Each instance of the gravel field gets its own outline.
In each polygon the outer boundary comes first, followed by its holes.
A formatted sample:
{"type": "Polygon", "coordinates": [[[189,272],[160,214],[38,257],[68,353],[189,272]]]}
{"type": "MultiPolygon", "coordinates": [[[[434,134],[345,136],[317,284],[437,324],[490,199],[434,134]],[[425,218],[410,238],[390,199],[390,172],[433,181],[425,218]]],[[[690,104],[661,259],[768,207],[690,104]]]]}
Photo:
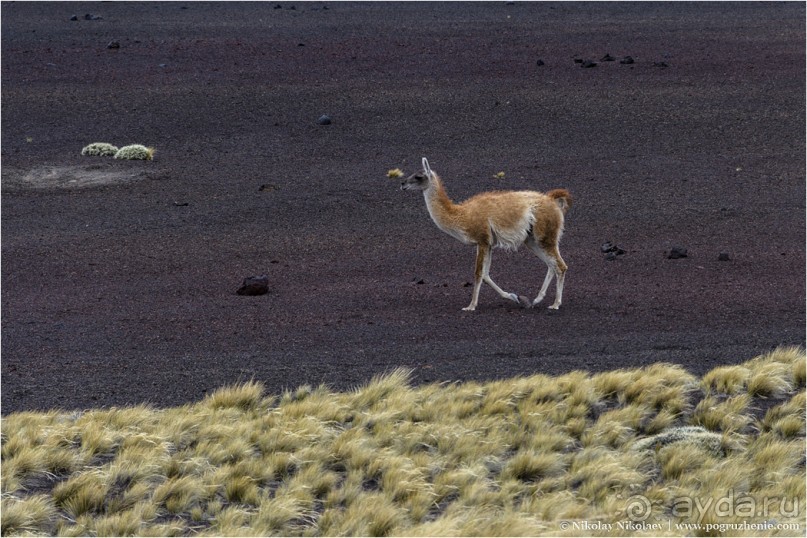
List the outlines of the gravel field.
{"type": "MultiPolygon", "coordinates": [[[[481,380],[582,369],[594,372],[667,360],[700,375],[718,365],[740,363],[777,346],[805,344],[805,3],[759,3],[387,3],[3,2],[2,24],[2,413],[53,408],[81,409],[149,402],[160,408],[198,400],[219,386],[254,378],[275,393],[307,383],[346,390],[399,366],[412,368],[415,382],[481,380]],[[567,188],[574,197],[560,251],[569,266],[560,312],[539,308],[521,309],[484,286],[476,313],[460,311],[470,301],[474,250],[441,232],[430,219],[421,195],[402,191],[386,171],[416,172],[424,155],[457,202],[480,191],[567,188]],[[153,161],[128,161],[80,155],[92,141],[155,147],[153,161]],[[238,296],[244,277],[268,275],[268,295],[238,296]],[[608,259],[601,246],[608,241],[625,251],[608,259]],[[686,249],[686,258],[668,258],[674,247],[686,249]]],[[[495,251],[491,274],[505,290],[535,297],[546,267],[524,248],[516,254],[495,251]]]]}

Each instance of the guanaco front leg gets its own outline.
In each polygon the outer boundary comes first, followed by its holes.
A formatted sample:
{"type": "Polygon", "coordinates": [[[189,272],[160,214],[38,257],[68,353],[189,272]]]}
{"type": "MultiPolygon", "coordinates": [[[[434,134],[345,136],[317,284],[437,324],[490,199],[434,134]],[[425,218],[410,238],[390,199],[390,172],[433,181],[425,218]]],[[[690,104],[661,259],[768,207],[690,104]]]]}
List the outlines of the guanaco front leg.
{"type": "Polygon", "coordinates": [[[517,294],[504,291],[493,281],[489,275],[490,267],[492,260],[492,254],[491,249],[488,245],[478,244],[475,268],[475,276],[472,300],[469,306],[462,310],[473,311],[477,307],[479,292],[483,281],[489,285],[502,297],[520,304],[530,304],[526,298],[520,298],[517,294]]]}
{"type": "Polygon", "coordinates": [[[489,274],[492,258],[492,250],[488,250],[488,253],[484,261],[483,272],[483,280],[489,285],[502,297],[520,304],[520,299],[518,295],[514,293],[506,292],[499,287],[491,278],[489,274]]]}
{"type": "Polygon", "coordinates": [[[480,244],[477,245],[476,263],[475,264],[474,283],[471,303],[466,307],[462,309],[465,311],[474,311],[478,303],[478,298],[483,278],[486,259],[488,257],[490,248],[486,245],[480,244]]]}

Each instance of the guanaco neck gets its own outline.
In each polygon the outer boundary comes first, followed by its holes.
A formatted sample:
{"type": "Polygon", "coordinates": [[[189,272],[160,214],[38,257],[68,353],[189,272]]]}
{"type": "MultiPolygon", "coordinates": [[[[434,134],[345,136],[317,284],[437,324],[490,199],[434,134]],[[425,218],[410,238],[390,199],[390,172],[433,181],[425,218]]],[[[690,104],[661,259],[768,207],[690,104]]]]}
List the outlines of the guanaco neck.
{"type": "Polygon", "coordinates": [[[436,174],[432,174],[428,187],[424,192],[424,196],[428,211],[432,219],[439,228],[446,233],[464,242],[468,242],[468,238],[464,231],[459,229],[457,219],[459,211],[457,205],[453,203],[447,194],[441,180],[436,174]]]}

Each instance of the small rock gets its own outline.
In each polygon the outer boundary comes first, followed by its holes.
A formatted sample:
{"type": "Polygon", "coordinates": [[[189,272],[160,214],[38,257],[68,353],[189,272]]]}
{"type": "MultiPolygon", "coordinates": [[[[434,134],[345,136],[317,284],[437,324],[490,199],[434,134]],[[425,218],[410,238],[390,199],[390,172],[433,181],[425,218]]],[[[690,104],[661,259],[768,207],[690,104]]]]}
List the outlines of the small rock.
{"type": "Polygon", "coordinates": [[[119,49],[120,47],[120,43],[117,41],[111,41],[107,46],[108,49],[119,49]]]}
{"type": "Polygon", "coordinates": [[[607,53],[606,54],[606,55],[602,57],[600,61],[606,62],[610,62],[615,61],[616,58],[607,53]]]}
{"type": "Polygon", "coordinates": [[[274,7],[274,9],[282,9],[282,6],[280,4],[276,4],[274,7]]]}
{"type": "Polygon", "coordinates": [[[679,246],[673,246],[667,254],[667,259],[677,259],[689,257],[687,255],[687,249],[679,246]]]}
{"type": "Polygon", "coordinates": [[[617,256],[625,254],[626,251],[609,241],[607,241],[601,245],[601,252],[605,253],[607,254],[606,259],[610,260],[614,260],[617,256]]]}
{"type": "Polygon", "coordinates": [[[653,66],[656,67],[662,68],[666,68],[669,67],[667,63],[662,61],[663,62],[654,62],[653,66]]]}
{"type": "Polygon", "coordinates": [[[729,253],[725,252],[721,252],[720,254],[719,252],[718,260],[721,261],[730,261],[731,258],[730,257],[729,253]]]}
{"type": "Polygon", "coordinates": [[[185,207],[189,206],[189,203],[187,202],[178,202],[176,201],[172,204],[176,207],[185,207]]]}
{"type": "Polygon", "coordinates": [[[538,59],[536,62],[537,67],[538,66],[542,66],[546,64],[545,63],[542,59],[538,59]]]}
{"type": "Polygon", "coordinates": [[[76,15],[72,15],[70,19],[68,20],[73,21],[78,21],[78,16],[76,15]]]}
{"type": "Polygon", "coordinates": [[[96,20],[102,20],[102,17],[100,16],[95,15],[91,14],[85,14],[84,19],[87,20],[93,21],[96,20]]]}
{"type": "Polygon", "coordinates": [[[578,63],[581,64],[585,61],[584,60],[579,58],[575,58],[574,61],[574,63],[578,63]]]}
{"type": "Polygon", "coordinates": [[[239,295],[256,296],[268,293],[268,284],[269,280],[267,275],[262,275],[260,276],[254,276],[245,278],[241,287],[235,292],[239,295]]]}
{"type": "Polygon", "coordinates": [[[262,192],[265,191],[270,191],[270,192],[278,189],[277,185],[271,184],[262,184],[259,188],[258,190],[262,192]]]}
{"type": "Polygon", "coordinates": [[[581,67],[586,68],[592,68],[597,66],[597,63],[590,60],[587,60],[582,63],[581,67]]]}
{"type": "Polygon", "coordinates": [[[159,66],[160,68],[164,68],[168,66],[166,65],[168,64],[163,63],[159,64],[159,66]]]}
{"type": "Polygon", "coordinates": [[[472,287],[473,285],[473,283],[469,282],[466,281],[463,285],[463,287],[472,287]]]}
{"type": "Polygon", "coordinates": [[[630,56],[625,56],[621,61],[620,59],[620,64],[632,64],[634,63],[634,59],[630,56]]]}
{"type": "Polygon", "coordinates": [[[331,123],[331,118],[327,115],[323,115],[318,119],[317,123],[320,125],[330,125],[331,123]]]}

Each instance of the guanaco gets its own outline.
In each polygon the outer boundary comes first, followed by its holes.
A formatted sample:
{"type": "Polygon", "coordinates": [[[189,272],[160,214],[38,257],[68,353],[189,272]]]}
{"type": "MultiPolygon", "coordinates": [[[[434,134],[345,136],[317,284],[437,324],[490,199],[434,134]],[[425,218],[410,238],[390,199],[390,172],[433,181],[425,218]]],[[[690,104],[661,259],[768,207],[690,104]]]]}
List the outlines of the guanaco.
{"type": "Polygon", "coordinates": [[[557,189],[544,193],[533,191],[496,191],[480,193],[459,204],[454,203],[449,197],[439,176],[432,170],[425,156],[422,161],[423,169],[402,181],[400,189],[422,191],[429,214],[439,229],[466,244],[473,244],[477,247],[472,298],[470,304],[462,310],[473,311],[477,307],[480,288],[483,281],[489,285],[502,297],[530,308],[542,301],[552,280],[556,280],[556,299],[549,309],[558,309],[561,305],[564,280],[567,267],[557,248],[564,229],[565,214],[573,202],[570,193],[564,189],[557,189]],[[547,265],[548,270],[539,293],[533,301],[525,297],[501,289],[490,277],[491,250],[497,247],[516,251],[523,243],[547,265]]]}

